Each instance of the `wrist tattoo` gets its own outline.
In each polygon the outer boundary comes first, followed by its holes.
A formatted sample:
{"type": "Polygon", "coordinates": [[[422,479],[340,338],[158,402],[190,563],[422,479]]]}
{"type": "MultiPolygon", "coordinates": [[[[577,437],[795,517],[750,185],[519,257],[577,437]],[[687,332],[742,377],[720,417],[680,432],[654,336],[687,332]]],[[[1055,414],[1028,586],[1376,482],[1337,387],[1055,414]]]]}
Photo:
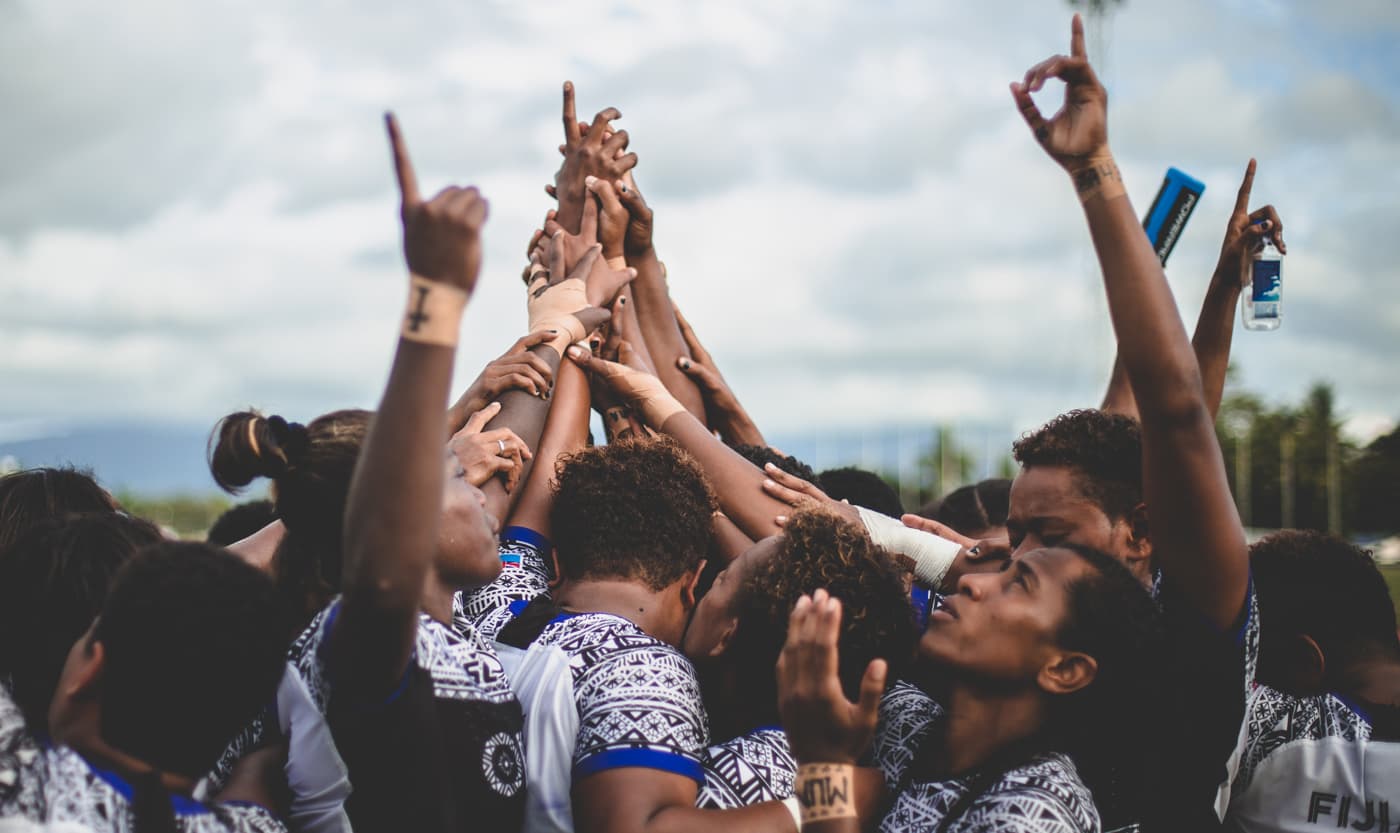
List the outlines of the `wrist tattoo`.
{"type": "Polygon", "coordinates": [[[468,299],[468,294],[459,288],[426,279],[416,275],[411,275],[409,298],[401,329],[401,339],[442,346],[455,347],[458,340],[461,318],[468,299]]]}
{"type": "Polygon", "coordinates": [[[852,791],[854,767],[850,764],[828,763],[803,764],[799,768],[795,788],[795,794],[799,800],[803,824],[842,818],[853,818],[857,816],[852,791]]]}
{"type": "Polygon", "coordinates": [[[1083,166],[1071,172],[1075,187],[1082,203],[1097,197],[1109,199],[1126,194],[1120,172],[1112,156],[1105,152],[1089,158],[1083,166]]]}
{"type": "Polygon", "coordinates": [[[603,421],[606,434],[610,442],[632,438],[636,434],[632,423],[633,413],[629,406],[621,405],[605,409],[603,421]]]}

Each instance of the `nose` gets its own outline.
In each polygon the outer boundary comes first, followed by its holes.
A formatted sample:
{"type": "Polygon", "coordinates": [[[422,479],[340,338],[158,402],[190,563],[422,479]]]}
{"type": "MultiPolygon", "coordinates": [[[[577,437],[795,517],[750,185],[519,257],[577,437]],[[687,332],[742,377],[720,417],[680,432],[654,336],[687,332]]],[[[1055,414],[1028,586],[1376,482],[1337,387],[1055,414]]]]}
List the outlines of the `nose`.
{"type": "Polygon", "coordinates": [[[957,589],[959,593],[966,596],[975,601],[980,601],[985,595],[990,584],[997,580],[998,573],[968,573],[959,578],[957,589]]]}

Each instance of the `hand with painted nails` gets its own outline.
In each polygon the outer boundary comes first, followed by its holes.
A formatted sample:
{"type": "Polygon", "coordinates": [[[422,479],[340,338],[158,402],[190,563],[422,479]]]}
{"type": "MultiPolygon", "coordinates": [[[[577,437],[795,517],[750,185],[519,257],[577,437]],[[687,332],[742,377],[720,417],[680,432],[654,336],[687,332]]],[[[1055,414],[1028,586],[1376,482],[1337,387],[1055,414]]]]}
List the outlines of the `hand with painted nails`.
{"type": "Polygon", "coordinates": [[[846,698],[839,675],[839,643],[842,615],[841,602],[819,588],[811,596],[801,595],[790,615],[786,639],[777,664],[778,702],[781,720],[798,763],[855,763],[870,745],[878,722],[879,703],[886,687],[887,663],[882,659],[871,660],[861,681],[858,701],[853,703],[846,698]]]}
{"type": "Polygon", "coordinates": [[[504,428],[487,431],[482,430],[502,410],[499,402],[493,402],[470,417],[464,427],[453,435],[448,444],[456,466],[456,474],[479,488],[493,477],[502,476],[507,493],[511,493],[518,484],[525,462],[533,457],[528,447],[510,428],[504,428]]]}
{"type": "MultiPolygon", "coordinates": [[[[764,472],[767,477],[762,485],[763,491],[771,497],[786,504],[794,509],[817,507],[833,513],[845,520],[865,528],[856,507],[847,502],[834,500],[814,484],[784,471],[772,463],[765,463],[764,472]]],[[[785,526],[788,515],[782,515],[774,519],[778,526],[785,526]]]]}
{"type": "Polygon", "coordinates": [[[1086,56],[1083,22],[1077,13],[1073,18],[1070,55],[1055,55],[1030,68],[1021,82],[1011,82],[1010,89],[1015,103],[1039,143],[1054,160],[1071,173],[1081,170],[1090,159],[1108,152],[1106,104],[1107,95],[1086,56]],[[1031,93],[1041,90],[1048,78],[1058,78],[1066,83],[1063,107],[1047,120],[1032,99],[1031,93]]]}
{"type": "Polygon", "coordinates": [[[425,279],[454,286],[470,294],[474,288],[479,275],[482,257],[481,229],[488,215],[488,204],[475,187],[461,188],[453,186],[444,189],[430,200],[424,201],[420,194],[415,173],[396,118],[388,113],[386,122],[401,199],[401,216],[404,230],[403,243],[406,262],[411,273],[425,279]]]}
{"type": "Polygon", "coordinates": [[[1263,248],[1265,239],[1271,239],[1280,252],[1286,254],[1287,248],[1283,240],[1283,224],[1275,207],[1269,204],[1250,212],[1249,204],[1256,168],[1256,160],[1250,159],[1232,213],[1228,221],[1215,276],[1216,280],[1237,288],[1249,280],[1251,255],[1263,248]]]}
{"type": "Polygon", "coordinates": [[[552,341],[555,335],[541,330],[521,337],[502,355],[485,366],[481,372],[452,408],[449,419],[449,426],[455,428],[465,422],[466,416],[481,410],[507,390],[518,389],[546,399],[553,383],[553,371],[548,364],[530,349],[552,341]],[[451,414],[460,415],[460,419],[452,419],[451,414]]]}
{"type": "Polygon", "coordinates": [[[619,346],[619,362],[614,362],[598,357],[576,346],[568,348],[567,357],[589,372],[590,376],[605,384],[617,399],[631,406],[634,413],[639,414],[648,425],[659,431],[668,418],[686,410],[669,392],[659,378],[638,368],[631,345],[624,341],[619,346]]]}
{"type": "Polygon", "coordinates": [[[691,357],[680,356],[676,361],[677,367],[696,383],[704,399],[706,424],[721,435],[725,442],[731,445],[748,445],[767,446],[765,439],[724,378],[711,355],[699,341],[688,321],[673,302],[675,320],[691,357]]]}
{"type": "Polygon", "coordinates": [[[637,154],[626,152],[629,140],[626,130],[615,130],[610,123],[622,117],[618,109],[609,107],[599,112],[585,130],[577,119],[574,90],[572,82],[565,82],[563,96],[563,121],[565,140],[562,150],[564,157],[561,167],[555,178],[555,194],[559,202],[559,220],[568,230],[576,227],[581,216],[586,195],[585,179],[591,176],[613,182],[637,165],[637,154]]]}
{"type": "Polygon", "coordinates": [[[527,311],[530,333],[550,332],[550,344],[561,353],[566,345],[582,340],[609,319],[607,310],[591,302],[588,281],[600,256],[601,247],[593,243],[571,270],[565,267],[565,235],[561,232],[547,242],[548,266],[532,261],[527,290],[527,311]]]}

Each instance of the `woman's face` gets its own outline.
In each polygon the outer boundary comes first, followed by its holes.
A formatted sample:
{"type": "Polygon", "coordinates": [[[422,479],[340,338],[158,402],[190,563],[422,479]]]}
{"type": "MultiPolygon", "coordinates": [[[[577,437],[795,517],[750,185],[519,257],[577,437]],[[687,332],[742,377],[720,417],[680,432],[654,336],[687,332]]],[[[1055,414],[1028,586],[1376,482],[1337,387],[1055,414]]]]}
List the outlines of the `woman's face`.
{"type": "Polygon", "coordinates": [[[710,589],[697,605],[682,640],[682,650],[694,663],[721,651],[724,638],[737,624],[737,612],[734,604],[738,591],[753,572],[777,551],[781,536],[775,535],[758,541],[738,556],[727,568],[718,573],[710,589]]]}
{"type": "Polygon", "coordinates": [[[444,447],[445,476],[442,510],[439,527],[436,567],[451,585],[460,589],[473,589],[494,581],[501,569],[497,546],[500,522],[485,510],[485,494],[466,480],[466,474],[449,448],[444,447]]]}
{"type": "Polygon", "coordinates": [[[960,679],[986,682],[1003,688],[1035,685],[1041,671],[1059,655],[1058,636],[1068,611],[1068,590],[1071,584],[1092,568],[1073,551],[1061,549],[1036,549],[1013,558],[1001,572],[967,574],[960,579],[956,593],[945,599],[943,605],[929,616],[927,628],[918,648],[921,658],[957,672],[960,679]]]}

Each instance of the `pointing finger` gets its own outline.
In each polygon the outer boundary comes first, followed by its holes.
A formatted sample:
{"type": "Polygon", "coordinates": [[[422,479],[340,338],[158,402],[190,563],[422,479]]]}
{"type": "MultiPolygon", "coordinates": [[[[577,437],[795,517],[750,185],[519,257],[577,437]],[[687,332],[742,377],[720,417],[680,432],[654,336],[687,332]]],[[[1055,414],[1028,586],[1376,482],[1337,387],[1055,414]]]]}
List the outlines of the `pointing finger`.
{"type": "Polygon", "coordinates": [[[394,166],[403,205],[408,206],[420,203],[421,199],[415,173],[406,148],[398,122],[393,113],[386,113],[385,120],[390,143],[394,166]]]}

